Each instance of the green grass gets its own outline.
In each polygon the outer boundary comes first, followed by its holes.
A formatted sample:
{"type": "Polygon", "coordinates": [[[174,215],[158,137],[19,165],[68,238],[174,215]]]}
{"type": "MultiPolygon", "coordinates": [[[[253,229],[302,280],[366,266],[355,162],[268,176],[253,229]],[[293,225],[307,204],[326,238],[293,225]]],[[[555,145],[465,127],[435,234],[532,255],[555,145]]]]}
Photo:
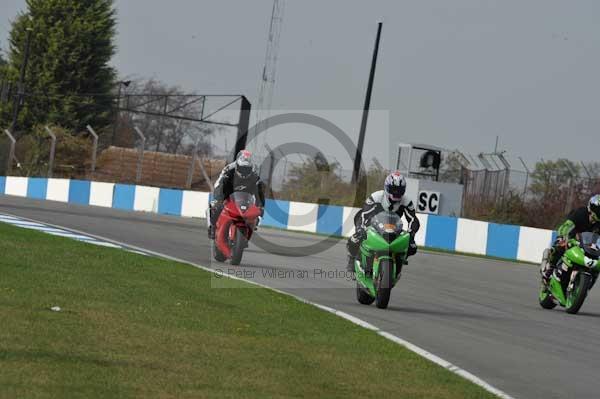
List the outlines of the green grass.
{"type": "Polygon", "coordinates": [[[188,398],[387,398],[492,398],[486,391],[370,331],[284,295],[265,289],[211,289],[211,274],[188,265],[113,249],[99,247],[41,233],[0,224],[0,398],[125,398],[129,397],[188,398]],[[49,311],[51,306],[61,306],[62,312],[49,311]]]}

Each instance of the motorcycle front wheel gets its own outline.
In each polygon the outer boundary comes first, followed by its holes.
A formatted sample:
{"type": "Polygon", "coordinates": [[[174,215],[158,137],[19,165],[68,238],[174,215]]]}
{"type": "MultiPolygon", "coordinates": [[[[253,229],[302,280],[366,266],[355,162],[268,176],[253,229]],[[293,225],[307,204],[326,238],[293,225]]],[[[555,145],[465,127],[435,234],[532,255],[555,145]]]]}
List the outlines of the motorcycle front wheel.
{"type": "Polygon", "coordinates": [[[236,228],[235,237],[233,241],[232,252],[231,265],[240,265],[243,254],[244,249],[247,247],[247,241],[245,233],[241,228],[236,228]]]}
{"type": "Polygon", "coordinates": [[[565,308],[567,313],[572,314],[576,314],[580,309],[586,297],[592,281],[592,276],[588,273],[583,272],[579,272],[575,278],[576,279],[571,290],[567,294],[567,299],[565,308]]]}
{"type": "Polygon", "coordinates": [[[377,307],[383,309],[387,308],[390,299],[391,291],[393,283],[392,270],[392,262],[388,259],[384,259],[380,261],[379,269],[379,273],[377,279],[376,286],[377,290],[377,294],[375,299],[377,307]]]}

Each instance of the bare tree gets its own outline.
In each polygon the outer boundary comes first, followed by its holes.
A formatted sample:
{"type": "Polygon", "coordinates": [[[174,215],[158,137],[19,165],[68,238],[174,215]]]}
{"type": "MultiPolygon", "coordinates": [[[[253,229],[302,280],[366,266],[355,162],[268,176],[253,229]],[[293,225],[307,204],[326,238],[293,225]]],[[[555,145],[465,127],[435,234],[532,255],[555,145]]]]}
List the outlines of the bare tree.
{"type": "Polygon", "coordinates": [[[213,125],[197,122],[187,119],[200,119],[203,111],[201,97],[195,98],[186,97],[180,87],[170,86],[153,78],[148,80],[134,80],[125,92],[122,107],[132,111],[126,113],[126,117],[121,117],[121,123],[125,122],[130,127],[136,126],[140,128],[146,137],[146,148],[157,152],[180,153],[191,153],[198,138],[202,152],[210,153],[209,137],[218,129],[213,125]]]}

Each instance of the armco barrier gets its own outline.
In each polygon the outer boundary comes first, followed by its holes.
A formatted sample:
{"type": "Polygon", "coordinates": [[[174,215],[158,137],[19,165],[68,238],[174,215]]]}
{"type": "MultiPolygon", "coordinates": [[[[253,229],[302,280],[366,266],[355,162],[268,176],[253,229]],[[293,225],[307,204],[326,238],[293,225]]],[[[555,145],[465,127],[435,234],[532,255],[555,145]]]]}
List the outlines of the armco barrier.
{"type": "MultiPolygon", "coordinates": [[[[210,198],[210,193],[152,187],[78,180],[26,177],[0,177],[0,194],[73,203],[75,204],[108,207],[131,211],[135,210],[187,217],[205,217],[210,198]]],[[[555,238],[554,231],[527,227],[497,224],[452,217],[420,214],[421,229],[415,236],[417,245],[460,252],[533,262],[540,262],[543,250],[548,247],[555,238]]],[[[349,236],[353,231],[353,220],[358,208],[313,204],[267,199],[262,225],[286,229],[333,235],[349,236]]]]}

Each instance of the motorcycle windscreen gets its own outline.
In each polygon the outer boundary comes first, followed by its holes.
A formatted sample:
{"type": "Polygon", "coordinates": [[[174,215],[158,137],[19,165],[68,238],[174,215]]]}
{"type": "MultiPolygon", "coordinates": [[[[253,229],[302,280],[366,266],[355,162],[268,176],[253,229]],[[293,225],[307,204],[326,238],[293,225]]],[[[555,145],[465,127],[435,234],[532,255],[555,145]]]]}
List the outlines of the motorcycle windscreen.
{"type": "Polygon", "coordinates": [[[398,235],[402,232],[403,228],[403,224],[401,218],[395,212],[381,211],[372,217],[370,221],[370,225],[382,236],[394,234],[398,235]]]}
{"type": "Polygon", "coordinates": [[[382,211],[372,217],[369,225],[371,234],[368,234],[367,238],[369,246],[374,250],[378,251],[385,250],[389,250],[392,252],[400,252],[395,249],[400,243],[404,241],[402,238],[397,244],[393,244],[406,233],[403,232],[403,225],[400,216],[393,212],[382,211]]]}
{"type": "Polygon", "coordinates": [[[230,199],[235,203],[236,207],[242,211],[246,210],[250,207],[255,204],[256,200],[254,195],[250,193],[237,191],[231,194],[230,199]]]}

